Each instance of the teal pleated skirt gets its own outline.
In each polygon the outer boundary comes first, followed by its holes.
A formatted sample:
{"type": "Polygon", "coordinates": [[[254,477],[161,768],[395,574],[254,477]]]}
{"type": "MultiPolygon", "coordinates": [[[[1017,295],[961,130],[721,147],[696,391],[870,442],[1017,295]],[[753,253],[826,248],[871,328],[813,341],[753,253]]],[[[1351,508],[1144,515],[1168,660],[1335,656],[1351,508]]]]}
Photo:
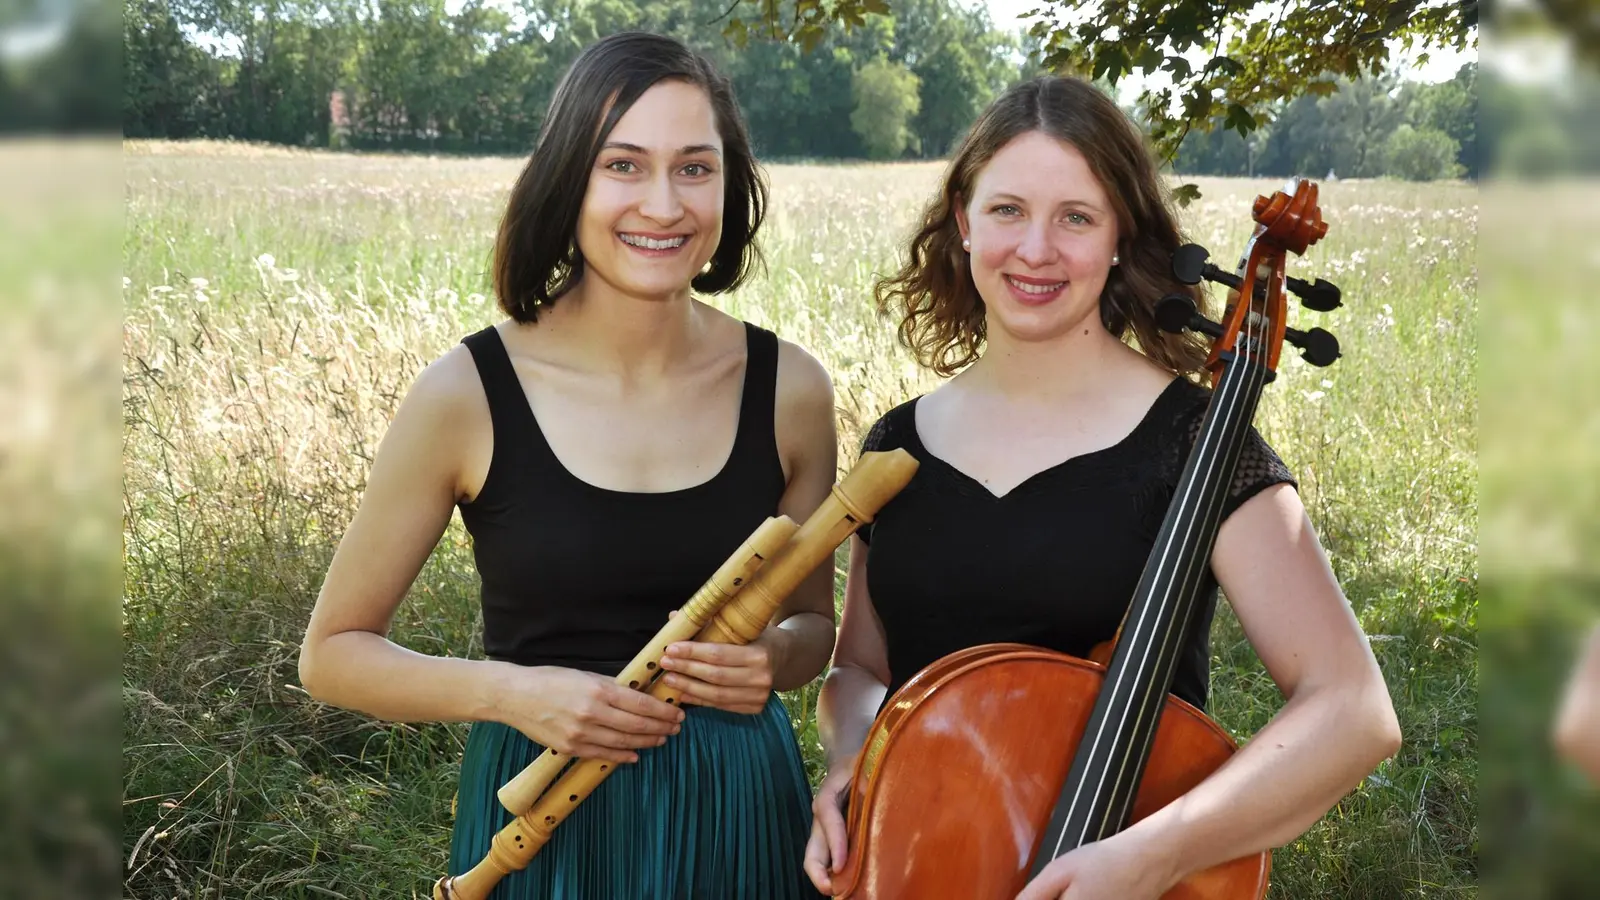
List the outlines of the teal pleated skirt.
{"type": "MultiPolygon", "coordinates": [[[[810,791],[786,708],[774,693],[762,713],[751,716],[689,705],[681,731],[662,746],[640,751],[638,763],[619,766],[559,827],[530,866],[503,879],[490,900],[817,900],[820,896],[801,869],[811,824],[810,791]]],[[[488,854],[494,835],[513,819],[496,799],[496,791],[537,757],[543,748],[512,728],[495,723],[476,723],[470,730],[463,758],[449,864],[450,875],[464,874],[488,854]]]]}

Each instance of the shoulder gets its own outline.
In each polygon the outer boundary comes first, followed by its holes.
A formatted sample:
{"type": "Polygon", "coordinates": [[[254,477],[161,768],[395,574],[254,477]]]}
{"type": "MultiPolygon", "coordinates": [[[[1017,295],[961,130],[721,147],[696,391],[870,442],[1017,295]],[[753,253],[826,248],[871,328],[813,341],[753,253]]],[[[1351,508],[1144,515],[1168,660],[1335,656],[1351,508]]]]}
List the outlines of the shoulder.
{"type": "Polygon", "coordinates": [[[861,452],[885,451],[905,447],[915,435],[915,408],[923,396],[919,395],[892,408],[879,417],[868,430],[861,446],[861,452]]]}
{"type": "Polygon", "coordinates": [[[826,408],[831,417],[834,393],[831,378],[825,366],[811,354],[795,343],[778,337],[777,368],[778,407],[806,409],[826,408]]]}
{"type": "Polygon", "coordinates": [[[802,470],[825,472],[830,484],[837,461],[837,431],[832,382],[826,368],[799,345],[779,338],[774,406],[776,435],[786,474],[802,470]]]}
{"type": "Polygon", "coordinates": [[[394,477],[384,473],[399,472],[405,480],[436,480],[458,499],[472,495],[488,466],[488,457],[492,450],[492,430],[488,400],[468,347],[458,344],[423,369],[416,377],[391,420],[374,463],[373,480],[394,477]]]}
{"type": "Polygon", "coordinates": [[[466,345],[458,343],[423,369],[413,382],[401,407],[413,418],[438,426],[467,424],[476,412],[488,416],[488,403],[484,388],[471,352],[466,345]]]}

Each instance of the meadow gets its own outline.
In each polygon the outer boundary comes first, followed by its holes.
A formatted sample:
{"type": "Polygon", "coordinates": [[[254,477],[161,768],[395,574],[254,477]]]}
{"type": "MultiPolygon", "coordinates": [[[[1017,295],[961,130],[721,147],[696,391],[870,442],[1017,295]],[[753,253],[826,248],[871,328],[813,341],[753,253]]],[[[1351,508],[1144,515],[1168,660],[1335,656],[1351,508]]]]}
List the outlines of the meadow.
{"type": "MultiPolygon", "coordinates": [[[[454,783],[466,726],[381,723],[311,701],[296,681],[297,646],[329,558],[359,499],[365,473],[389,417],[419,370],[465,335],[500,318],[485,278],[497,217],[520,161],[343,155],[233,145],[130,142],[125,146],[123,396],[123,849],[125,897],[423,898],[445,863],[454,783]]],[[[1328,235],[1290,270],[1339,284],[1346,306],[1328,315],[1294,308],[1290,324],[1334,331],[1344,355],[1331,369],[1315,369],[1287,351],[1279,379],[1268,387],[1257,426],[1288,463],[1388,681],[1405,736],[1405,746],[1304,836],[1275,853],[1273,899],[1476,897],[1478,868],[1477,190],[1470,185],[1337,181],[1321,186],[1328,235]]],[[[843,466],[854,461],[865,429],[884,410],[936,384],[912,364],[870,302],[873,277],[893,269],[904,237],[941,172],[939,164],[769,167],[773,205],[764,233],[767,274],[714,304],[812,350],[833,373],[843,466]]],[[[396,616],[393,639],[422,652],[466,656],[482,654],[470,544],[456,519],[396,616]]],[[[1213,717],[1242,741],[1271,718],[1283,701],[1224,604],[1213,631],[1213,717]]],[[[1204,197],[1183,211],[1184,228],[1230,268],[1251,229],[1250,200],[1281,185],[1277,180],[1198,179],[1204,197]]],[[[821,775],[812,714],[815,685],[786,696],[814,779],[821,775]]]]}

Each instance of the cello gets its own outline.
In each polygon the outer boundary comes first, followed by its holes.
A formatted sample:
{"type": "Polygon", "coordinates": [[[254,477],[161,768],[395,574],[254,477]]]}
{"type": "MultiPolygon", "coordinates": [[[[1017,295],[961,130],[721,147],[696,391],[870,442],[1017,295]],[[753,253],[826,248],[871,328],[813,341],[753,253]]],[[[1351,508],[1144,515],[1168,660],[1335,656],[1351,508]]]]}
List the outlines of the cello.
{"type": "MultiPolygon", "coordinates": [[[[1287,253],[1300,254],[1326,234],[1314,182],[1297,179],[1270,197],[1258,196],[1252,209],[1256,228],[1232,274],[1208,263],[1205,249],[1185,244],[1172,255],[1173,275],[1184,284],[1221,283],[1231,290],[1221,323],[1201,317],[1190,294],[1170,294],[1157,305],[1158,323],[1170,333],[1193,329],[1214,339],[1206,364],[1212,390],[1204,418],[1118,634],[1084,659],[1023,644],[987,644],[952,653],[914,675],[879,711],[856,761],[845,803],[848,855],[834,882],[835,897],[865,900],[958,897],[967,900],[1010,900],[1051,861],[1080,846],[1111,836],[1181,796],[1214,772],[1238,749],[1230,735],[1197,708],[1170,694],[1179,653],[1196,615],[1226,493],[1264,388],[1275,376],[1282,343],[1288,340],[1311,365],[1328,366],[1340,355],[1336,339],[1320,327],[1303,332],[1286,325],[1285,287],[1311,309],[1327,312],[1341,304],[1338,288],[1320,279],[1311,284],[1286,274],[1287,253]]],[[[1163,900],[1257,900],[1267,893],[1270,850],[1191,874],[1163,895],[1163,900]]]]}

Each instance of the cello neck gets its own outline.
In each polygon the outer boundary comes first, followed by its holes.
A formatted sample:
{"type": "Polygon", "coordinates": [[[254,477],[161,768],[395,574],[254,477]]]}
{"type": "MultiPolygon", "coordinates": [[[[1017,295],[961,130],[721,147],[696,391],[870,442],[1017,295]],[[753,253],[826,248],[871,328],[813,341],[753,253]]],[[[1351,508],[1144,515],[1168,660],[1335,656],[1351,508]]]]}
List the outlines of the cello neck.
{"type": "Polygon", "coordinates": [[[1108,837],[1126,826],[1185,641],[1194,624],[1226,495],[1265,384],[1273,372],[1246,355],[1226,360],[1196,439],[1139,582],[1095,704],[1066,781],[1035,854],[1031,875],[1036,875],[1047,863],[1079,846],[1108,837]]]}

